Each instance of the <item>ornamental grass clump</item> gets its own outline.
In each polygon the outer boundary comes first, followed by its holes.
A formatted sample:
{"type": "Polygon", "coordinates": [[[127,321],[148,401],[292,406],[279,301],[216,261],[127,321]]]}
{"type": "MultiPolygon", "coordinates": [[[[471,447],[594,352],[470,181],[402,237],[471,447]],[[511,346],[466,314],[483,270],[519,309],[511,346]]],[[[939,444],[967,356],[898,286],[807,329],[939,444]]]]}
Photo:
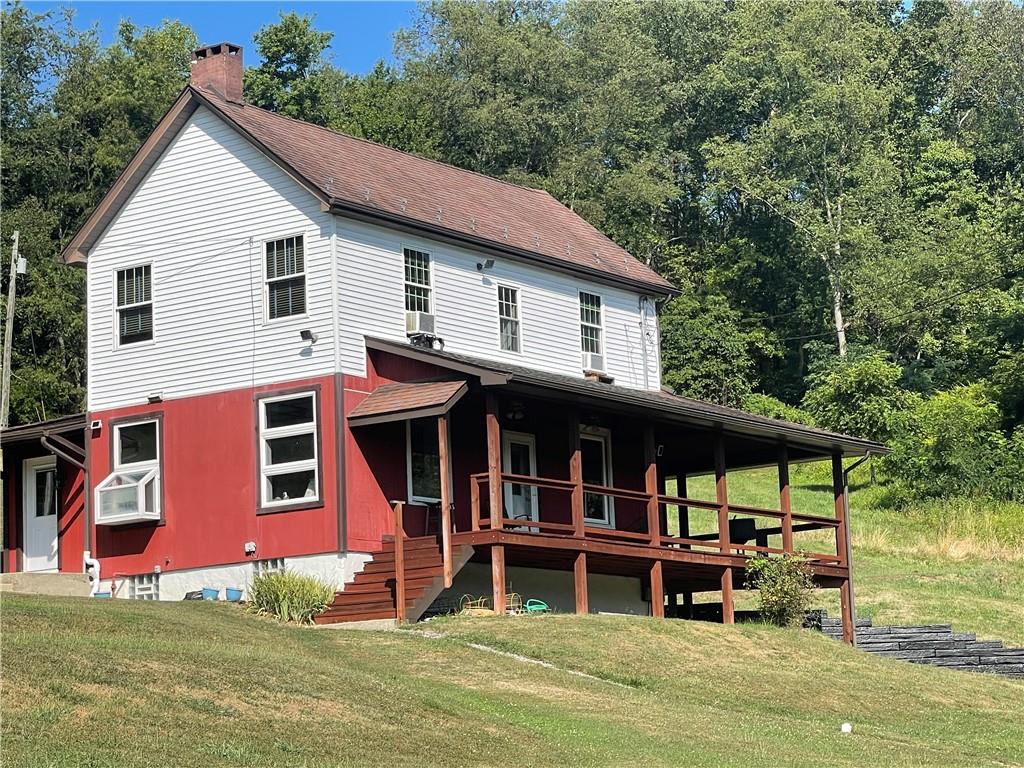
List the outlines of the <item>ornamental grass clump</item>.
{"type": "Polygon", "coordinates": [[[758,609],[764,621],[779,626],[800,626],[811,601],[813,582],[809,564],[804,558],[788,554],[780,557],[757,557],[747,563],[746,589],[758,589],[758,609]]]}
{"type": "Polygon", "coordinates": [[[254,613],[273,616],[282,621],[304,624],[312,624],[314,617],[324,611],[334,598],[335,588],[314,577],[287,571],[278,571],[255,575],[249,590],[248,610],[254,613]]]}

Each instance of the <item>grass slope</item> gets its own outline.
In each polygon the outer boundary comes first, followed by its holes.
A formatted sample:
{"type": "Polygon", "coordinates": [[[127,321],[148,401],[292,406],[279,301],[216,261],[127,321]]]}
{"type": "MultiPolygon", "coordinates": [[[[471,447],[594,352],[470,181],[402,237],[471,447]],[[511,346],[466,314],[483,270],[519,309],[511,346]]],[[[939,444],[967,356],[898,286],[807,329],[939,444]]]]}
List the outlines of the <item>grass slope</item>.
{"type": "Polygon", "coordinates": [[[563,616],[438,620],[407,631],[385,633],[299,629],[247,617],[234,606],[198,603],[163,604],[5,596],[2,607],[3,765],[20,766],[618,765],[707,766],[1024,765],[1024,683],[873,658],[807,631],[632,618],[563,616]],[[473,642],[551,662],[551,669],[469,646],[473,642]],[[852,737],[839,734],[839,724],[847,719],[857,726],[852,737]],[[578,670],[600,679],[575,676],[565,670],[578,670]]]}
{"type": "MultiPolygon", "coordinates": [[[[1010,644],[1024,645],[1024,506],[1019,504],[960,500],[938,501],[897,509],[890,506],[887,488],[867,485],[867,473],[859,470],[851,497],[853,564],[858,615],[872,617],[876,623],[953,623],[958,631],[975,631],[980,638],[1000,639],[1010,644]]],[[[830,516],[833,504],[829,466],[795,465],[791,476],[793,510],[830,516]]],[[[777,476],[774,469],[729,473],[729,498],[740,504],[778,508],[777,476]]],[[[713,477],[700,477],[689,480],[688,493],[695,498],[714,499],[713,477]]],[[[838,599],[833,589],[821,593],[815,604],[838,615],[838,599]]],[[[795,544],[813,550],[817,544],[828,547],[820,534],[799,534],[795,544]]],[[[737,592],[737,605],[752,606],[751,596],[737,592]]],[[[707,526],[718,525],[709,518],[707,526]]]]}

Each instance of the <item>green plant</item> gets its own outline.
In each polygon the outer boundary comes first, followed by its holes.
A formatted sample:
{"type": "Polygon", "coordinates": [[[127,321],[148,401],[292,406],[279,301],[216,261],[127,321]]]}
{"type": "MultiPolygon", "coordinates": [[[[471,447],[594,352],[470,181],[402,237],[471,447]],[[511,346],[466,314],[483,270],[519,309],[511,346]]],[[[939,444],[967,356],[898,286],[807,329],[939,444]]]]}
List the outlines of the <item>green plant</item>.
{"type": "Polygon", "coordinates": [[[814,418],[807,412],[797,407],[788,404],[772,396],[760,393],[752,393],[746,397],[743,403],[743,410],[760,415],[803,425],[814,426],[814,418]]]}
{"type": "Polygon", "coordinates": [[[763,620],[778,626],[799,626],[811,602],[813,583],[809,566],[804,558],[788,554],[780,557],[760,557],[752,559],[747,565],[746,589],[758,589],[757,605],[763,620]]]}
{"type": "Polygon", "coordinates": [[[311,624],[314,617],[323,611],[334,598],[335,588],[314,577],[287,571],[280,571],[255,575],[249,590],[248,611],[263,615],[271,615],[283,621],[307,624],[311,624]]]}

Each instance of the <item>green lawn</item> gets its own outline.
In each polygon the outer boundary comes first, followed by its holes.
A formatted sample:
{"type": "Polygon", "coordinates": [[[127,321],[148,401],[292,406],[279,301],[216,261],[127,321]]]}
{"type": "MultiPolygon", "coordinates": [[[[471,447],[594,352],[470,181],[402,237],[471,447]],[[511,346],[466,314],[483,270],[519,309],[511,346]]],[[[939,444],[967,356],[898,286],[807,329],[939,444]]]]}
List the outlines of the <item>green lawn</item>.
{"type": "MultiPolygon", "coordinates": [[[[869,485],[867,471],[858,470],[851,496],[852,542],[857,614],[872,617],[876,623],[900,622],[953,623],[959,631],[975,631],[981,637],[1001,639],[1012,644],[1024,645],[1024,505],[975,501],[930,502],[902,509],[892,508],[887,488],[869,485]]],[[[793,510],[815,514],[833,514],[829,467],[820,465],[795,465],[791,476],[793,510]]],[[[777,476],[774,470],[756,470],[729,474],[729,499],[738,503],[771,508],[778,508],[777,476]]],[[[713,478],[707,476],[689,479],[688,492],[692,498],[714,499],[713,478]]],[[[828,545],[824,534],[798,534],[795,544],[811,550],[828,545]]],[[[838,613],[838,598],[832,589],[819,594],[816,604],[838,613]]],[[[737,604],[750,606],[750,596],[738,592],[737,604]]],[[[706,526],[717,525],[708,518],[706,526]]]]}
{"type": "Polygon", "coordinates": [[[291,628],[247,616],[233,605],[201,603],[166,604],[9,596],[3,599],[3,765],[20,766],[620,765],[707,766],[1021,765],[1024,760],[1024,683],[869,657],[809,631],[630,618],[563,616],[436,620],[406,631],[385,633],[291,628]],[[470,641],[552,663],[552,669],[470,646],[470,641]],[[838,732],[844,720],[855,725],[853,736],[838,732]]]}

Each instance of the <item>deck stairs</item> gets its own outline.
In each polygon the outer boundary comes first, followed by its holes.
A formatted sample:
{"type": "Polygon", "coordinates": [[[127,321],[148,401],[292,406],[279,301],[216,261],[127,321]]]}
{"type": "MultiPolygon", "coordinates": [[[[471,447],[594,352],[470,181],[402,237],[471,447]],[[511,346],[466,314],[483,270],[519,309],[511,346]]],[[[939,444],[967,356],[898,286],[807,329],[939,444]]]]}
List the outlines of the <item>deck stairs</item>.
{"type": "MultiPolygon", "coordinates": [[[[393,538],[385,537],[382,550],[376,553],[350,583],[345,584],[342,591],[337,592],[331,605],[314,619],[317,625],[396,619],[395,590],[395,543],[393,538]]],[[[405,559],[406,621],[417,621],[443,590],[443,558],[438,538],[434,536],[406,538],[404,547],[405,559]]],[[[454,545],[453,550],[453,574],[457,574],[473,553],[472,546],[454,545]]]]}
{"type": "MultiPolygon", "coordinates": [[[[1008,648],[999,640],[977,640],[974,633],[953,632],[950,624],[926,625],[893,625],[873,626],[871,619],[857,619],[856,624],[856,648],[875,655],[958,670],[996,674],[1024,679],[1024,648],[1008,648]]],[[[820,630],[828,636],[838,640],[842,639],[841,619],[822,616],[820,630]]]]}

